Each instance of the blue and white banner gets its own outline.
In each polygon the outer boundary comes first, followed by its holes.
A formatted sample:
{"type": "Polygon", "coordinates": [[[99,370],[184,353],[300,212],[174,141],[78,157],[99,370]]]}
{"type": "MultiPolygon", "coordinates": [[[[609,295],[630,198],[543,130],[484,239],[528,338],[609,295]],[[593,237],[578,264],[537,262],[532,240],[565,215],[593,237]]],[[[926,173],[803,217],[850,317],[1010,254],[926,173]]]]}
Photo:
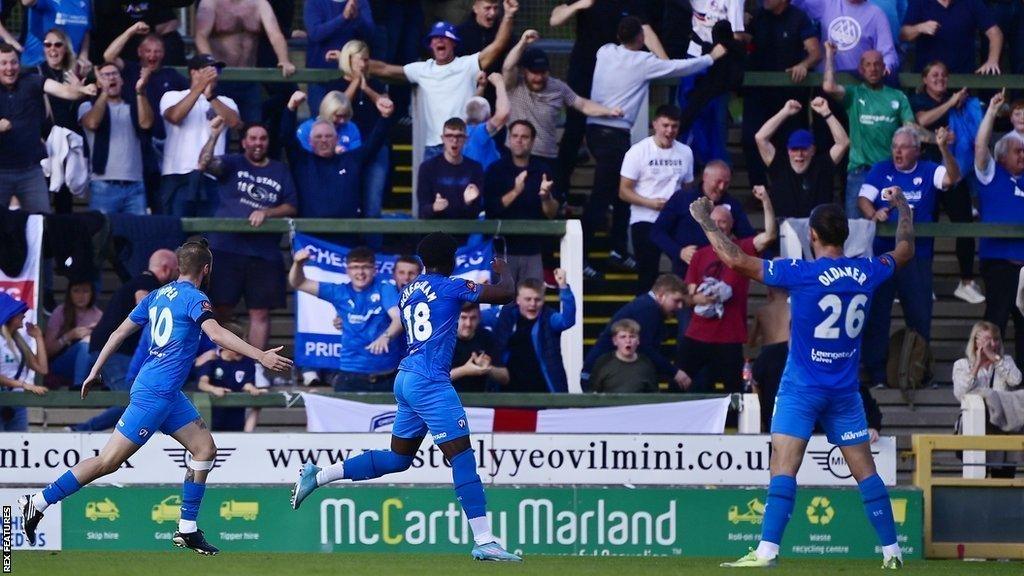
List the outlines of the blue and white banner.
{"type": "MultiPolygon", "coordinates": [[[[332,325],[337,312],[330,303],[310,295],[298,292],[296,298],[295,364],[306,369],[326,368],[336,368],[342,352],[341,332],[332,325]]],[[[349,249],[305,234],[296,233],[292,241],[293,252],[305,248],[310,250],[311,256],[304,266],[304,272],[307,278],[320,282],[344,283],[349,281],[345,262],[349,249]]],[[[493,257],[493,245],[491,240],[460,248],[457,252],[454,276],[471,280],[478,283],[489,283],[491,278],[490,263],[493,257]]],[[[376,254],[377,274],[391,279],[398,256],[392,254],[376,254]]]]}

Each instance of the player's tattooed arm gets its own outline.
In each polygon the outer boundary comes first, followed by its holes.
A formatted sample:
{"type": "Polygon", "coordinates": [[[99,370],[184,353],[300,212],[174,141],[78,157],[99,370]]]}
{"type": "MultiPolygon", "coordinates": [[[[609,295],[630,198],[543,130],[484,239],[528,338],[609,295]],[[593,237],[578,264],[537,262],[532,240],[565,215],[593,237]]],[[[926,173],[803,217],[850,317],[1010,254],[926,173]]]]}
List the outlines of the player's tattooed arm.
{"type": "Polygon", "coordinates": [[[882,198],[898,209],[899,217],[896,234],[896,245],[894,250],[890,253],[895,261],[897,267],[902,267],[913,258],[915,250],[913,226],[913,212],[900,188],[895,186],[881,190],[882,198]]]}
{"type": "Polygon", "coordinates": [[[711,218],[711,212],[714,206],[711,200],[704,195],[690,204],[690,213],[703,229],[717,255],[726,265],[743,275],[761,282],[763,278],[763,260],[746,254],[726,235],[720,230],[711,218]]]}

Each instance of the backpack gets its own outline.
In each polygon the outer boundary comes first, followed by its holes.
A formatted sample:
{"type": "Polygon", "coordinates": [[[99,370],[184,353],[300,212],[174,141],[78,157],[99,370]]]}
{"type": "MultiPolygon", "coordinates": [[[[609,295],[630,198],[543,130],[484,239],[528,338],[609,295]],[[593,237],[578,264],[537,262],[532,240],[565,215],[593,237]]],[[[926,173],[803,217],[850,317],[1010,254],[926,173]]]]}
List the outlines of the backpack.
{"type": "Polygon", "coordinates": [[[886,372],[889,387],[901,390],[904,399],[913,409],[913,391],[923,386],[932,380],[934,358],[928,343],[920,334],[911,328],[905,327],[894,333],[890,339],[889,350],[886,372]]]}

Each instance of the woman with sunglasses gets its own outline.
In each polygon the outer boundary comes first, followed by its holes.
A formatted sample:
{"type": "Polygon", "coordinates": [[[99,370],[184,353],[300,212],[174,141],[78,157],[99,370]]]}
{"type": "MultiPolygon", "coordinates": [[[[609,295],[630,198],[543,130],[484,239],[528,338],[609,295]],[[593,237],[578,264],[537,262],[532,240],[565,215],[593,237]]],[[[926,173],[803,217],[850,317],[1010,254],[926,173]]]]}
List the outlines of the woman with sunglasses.
{"type": "Polygon", "coordinates": [[[90,39],[89,31],[93,26],[93,0],[60,1],[56,0],[21,0],[27,20],[24,50],[22,58],[22,66],[30,68],[40,64],[45,60],[45,43],[51,31],[58,28],[64,32],[63,42],[73,54],[78,54],[80,63],[85,69],[82,74],[87,73],[91,65],[88,58],[90,39]]]}

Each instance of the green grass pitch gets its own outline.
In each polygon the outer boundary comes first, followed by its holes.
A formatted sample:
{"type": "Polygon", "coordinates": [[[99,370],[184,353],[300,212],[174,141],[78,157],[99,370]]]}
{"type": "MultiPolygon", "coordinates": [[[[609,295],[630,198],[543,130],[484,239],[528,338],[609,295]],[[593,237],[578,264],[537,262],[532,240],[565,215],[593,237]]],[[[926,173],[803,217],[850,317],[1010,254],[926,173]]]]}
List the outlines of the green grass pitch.
{"type": "MultiPolygon", "coordinates": [[[[252,553],[223,553],[215,557],[201,557],[185,549],[163,552],[15,552],[13,558],[12,574],[48,576],[194,576],[204,574],[220,576],[350,576],[411,575],[418,576],[509,575],[600,576],[671,575],[699,576],[736,574],[735,570],[719,568],[718,563],[723,559],[644,557],[527,557],[523,564],[499,564],[475,562],[467,555],[393,554],[252,553]]],[[[1024,562],[972,562],[930,560],[909,562],[903,573],[925,575],[996,576],[1024,574],[1024,562]]],[[[829,560],[783,559],[777,568],[767,573],[773,575],[798,575],[819,576],[824,573],[834,576],[876,575],[880,573],[880,560],[829,560]]]]}

